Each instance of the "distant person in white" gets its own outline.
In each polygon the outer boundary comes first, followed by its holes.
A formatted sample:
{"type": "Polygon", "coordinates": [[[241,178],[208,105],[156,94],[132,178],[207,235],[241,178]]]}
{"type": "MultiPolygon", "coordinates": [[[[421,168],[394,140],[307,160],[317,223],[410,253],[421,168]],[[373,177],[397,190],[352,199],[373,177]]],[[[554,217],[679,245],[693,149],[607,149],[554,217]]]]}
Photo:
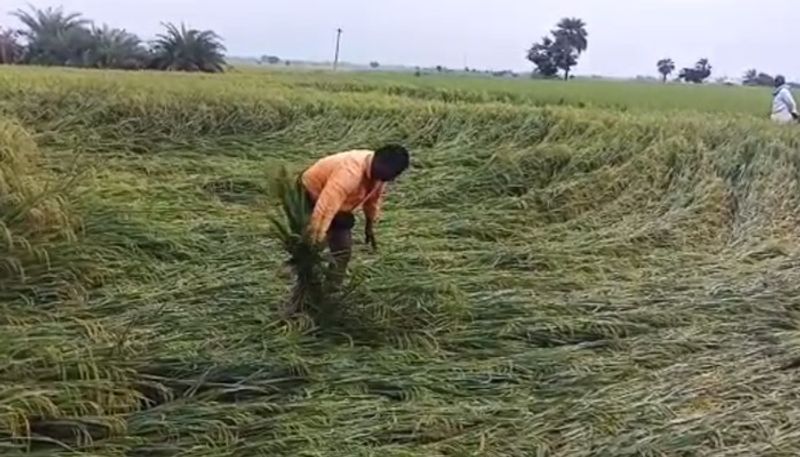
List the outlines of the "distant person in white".
{"type": "Polygon", "coordinates": [[[773,93],[773,104],[771,117],[773,121],[784,124],[798,119],[797,105],[788,85],[787,85],[784,77],[779,75],[774,78],[775,89],[773,93]]]}

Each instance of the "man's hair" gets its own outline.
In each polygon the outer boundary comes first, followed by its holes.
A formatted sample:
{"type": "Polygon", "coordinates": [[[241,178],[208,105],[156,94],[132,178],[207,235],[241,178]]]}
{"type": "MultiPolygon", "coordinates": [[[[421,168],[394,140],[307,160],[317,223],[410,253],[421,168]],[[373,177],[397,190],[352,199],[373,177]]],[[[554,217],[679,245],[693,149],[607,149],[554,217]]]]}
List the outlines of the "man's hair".
{"type": "Polygon", "coordinates": [[[408,150],[403,146],[396,144],[388,144],[376,150],[374,155],[374,159],[396,171],[401,172],[406,170],[409,166],[410,158],[408,150]]]}
{"type": "Polygon", "coordinates": [[[786,82],[785,77],[781,75],[777,75],[774,80],[776,86],[780,86],[785,84],[786,82]]]}

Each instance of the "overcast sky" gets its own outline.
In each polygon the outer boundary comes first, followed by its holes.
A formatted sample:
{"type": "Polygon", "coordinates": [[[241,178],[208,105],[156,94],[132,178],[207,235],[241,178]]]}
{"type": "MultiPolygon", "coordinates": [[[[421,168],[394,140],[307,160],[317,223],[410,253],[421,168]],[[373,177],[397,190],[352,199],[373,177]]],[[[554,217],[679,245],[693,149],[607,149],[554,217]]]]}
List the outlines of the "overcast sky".
{"type": "MultiPolygon", "coordinates": [[[[800,35],[796,31],[800,22],[800,0],[387,0],[67,0],[48,2],[37,0],[1,0],[0,9],[11,10],[31,4],[38,7],[63,5],[66,10],[81,12],[94,21],[128,29],[147,39],[159,31],[161,21],[185,22],[192,27],[213,29],[224,37],[230,55],[253,56],[272,54],[291,59],[331,60],[337,27],[343,28],[342,60],[364,63],[374,60],[384,63],[430,66],[469,67],[522,70],[531,68],[523,56],[531,43],[547,33],[562,16],[576,16],[588,23],[589,47],[576,70],[578,74],[625,76],[656,73],[655,62],[662,57],[672,57],[679,66],[691,65],[700,57],[710,58],[716,76],[738,77],[751,66],[771,73],[780,73],[800,81],[800,35]]],[[[0,24],[15,25],[15,19],[3,13],[0,24]]]]}

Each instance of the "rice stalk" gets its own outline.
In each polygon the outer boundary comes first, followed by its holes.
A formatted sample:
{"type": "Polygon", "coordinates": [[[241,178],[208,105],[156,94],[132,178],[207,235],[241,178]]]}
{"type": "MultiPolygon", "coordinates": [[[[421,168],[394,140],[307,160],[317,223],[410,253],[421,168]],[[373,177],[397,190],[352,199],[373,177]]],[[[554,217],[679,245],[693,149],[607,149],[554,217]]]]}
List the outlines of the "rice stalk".
{"type": "Polygon", "coordinates": [[[800,363],[800,229],[800,132],[759,121],[767,91],[736,88],[459,78],[243,70],[219,76],[108,72],[14,67],[0,71],[0,111],[17,118],[14,152],[42,148],[35,165],[1,177],[13,192],[26,195],[15,179],[33,187],[41,173],[51,184],[27,190],[46,199],[11,198],[0,243],[12,248],[1,264],[9,278],[0,297],[0,455],[107,456],[193,455],[514,456],[799,455],[796,370],[800,363]],[[278,162],[297,168],[322,154],[387,140],[406,137],[415,154],[415,169],[392,185],[379,229],[380,256],[356,245],[348,291],[303,300],[332,312],[350,304],[330,323],[313,309],[289,321],[266,305],[286,299],[285,261],[306,262],[310,283],[325,291],[324,254],[302,244],[307,211],[292,178],[282,173],[284,191],[271,192],[262,176],[278,162]],[[75,184],[80,192],[62,194],[76,149],[96,172],[75,184]],[[87,281],[73,266],[87,264],[102,272],[100,280],[87,281]],[[60,230],[54,208],[81,223],[60,230]]]}
{"type": "Polygon", "coordinates": [[[290,176],[286,168],[282,168],[273,181],[272,195],[279,200],[279,214],[270,216],[273,237],[279,242],[288,257],[286,264],[291,268],[294,275],[294,283],[286,309],[290,315],[300,312],[322,312],[327,298],[325,263],[327,258],[324,254],[324,246],[314,242],[310,237],[308,229],[312,210],[306,197],[304,188],[297,178],[290,176]]]}

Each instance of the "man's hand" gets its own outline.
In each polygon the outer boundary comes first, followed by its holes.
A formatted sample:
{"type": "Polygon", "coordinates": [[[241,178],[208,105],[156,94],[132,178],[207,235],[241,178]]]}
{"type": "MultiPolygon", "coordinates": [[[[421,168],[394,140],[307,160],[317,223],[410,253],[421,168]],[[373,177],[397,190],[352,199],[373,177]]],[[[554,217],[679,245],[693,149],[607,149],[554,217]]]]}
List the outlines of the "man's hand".
{"type": "Polygon", "coordinates": [[[377,244],[374,232],[374,224],[372,220],[367,220],[365,230],[365,243],[371,246],[373,250],[377,250],[377,244]]]}

